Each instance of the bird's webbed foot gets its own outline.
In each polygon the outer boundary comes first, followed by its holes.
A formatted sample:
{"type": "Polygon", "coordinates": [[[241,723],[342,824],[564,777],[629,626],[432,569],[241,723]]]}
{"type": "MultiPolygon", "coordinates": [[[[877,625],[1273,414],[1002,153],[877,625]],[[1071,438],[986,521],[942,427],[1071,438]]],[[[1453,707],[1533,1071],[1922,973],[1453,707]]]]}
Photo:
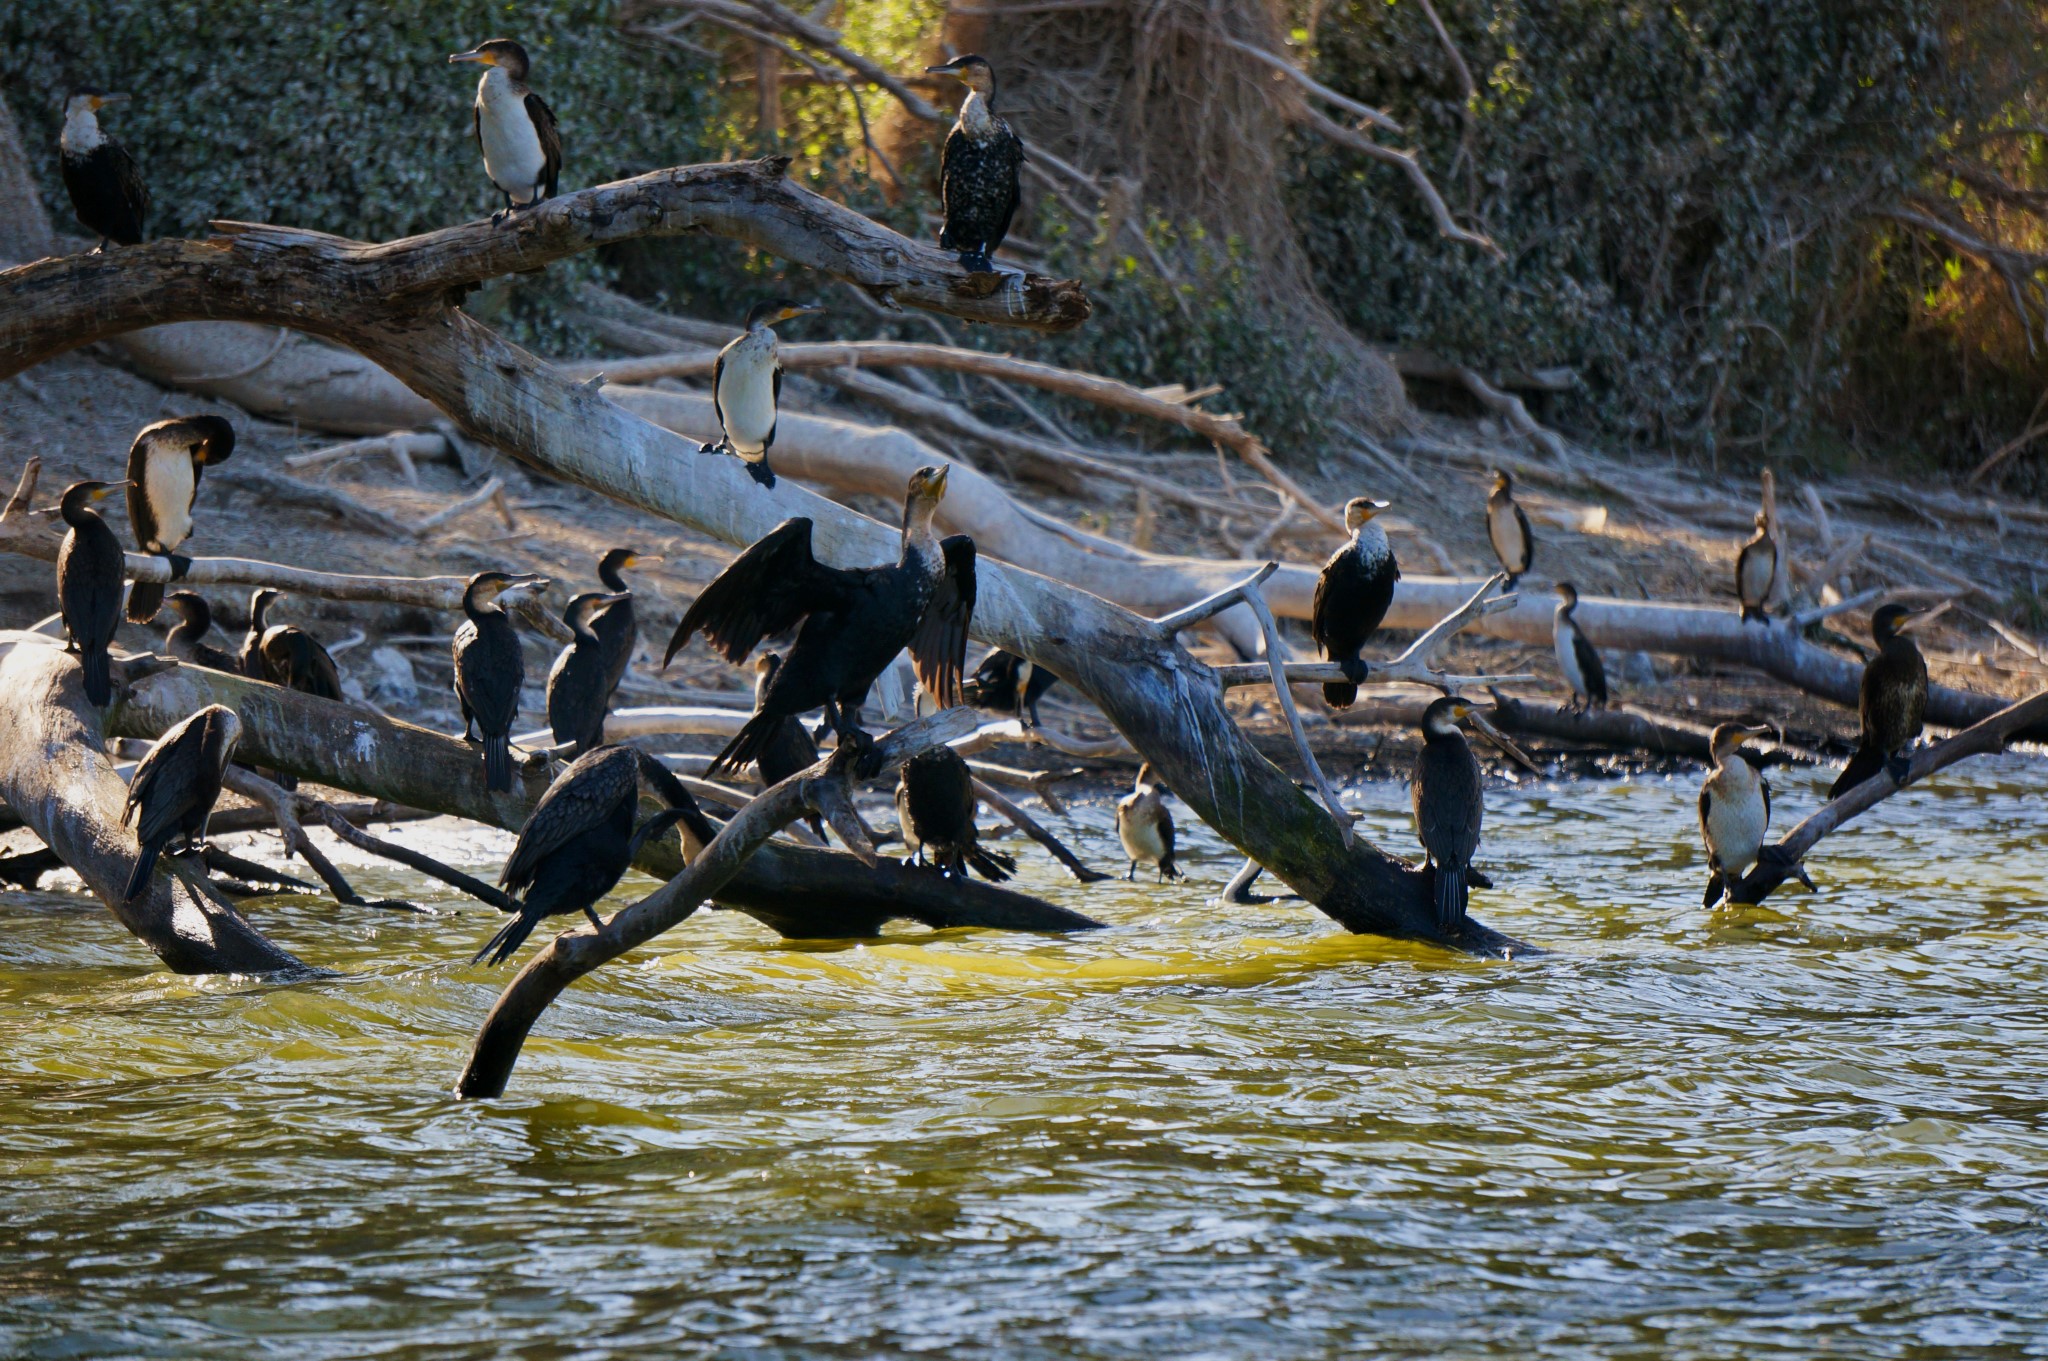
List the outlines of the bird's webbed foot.
{"type": "Polygon", "coordinates": [[[772,489],[776,484],[776,476],[768,464],[765,457],[760,460],[745,463],[747,472],[750,478],[765,489],[772,489]]]}
{"type": "Polygon", "coordinates": [[[1338,664],[1347,681],[1353,684],[1363,683],[1369,675],[1368,663],[1359,658],[1354,657],[1349,659],[1340,660],[1338,664]]]}
{"type": "Polygon", "coordinates": [[[1909,758],[1904,752],[1888,755],[1884,764],[1884,770],[1898,787],[1903,788],[1909,783],[1911,771],[1909,758]]]}
{"type": "Polygon", "coordinates": [[[698,452],[702,454],[713,455],[734,455],[735,451],[725,437],[700,444],[698,452]]]}
{"type": "Polygon", "coordinates": [[[605,929],[605,922],[597,914],[592,906],[586,905],[583,909],[584,914],[595,929],[601,934],[605,929]]]}
{"type": "Polygon", "coordinates": [[[188,556],[174,553],[164,554],[169,566],[171,581],[180,581],[185,579],[192,565],[192,559],[188,556]]]}
{"type": "Polygon", "coordinates": [[[840,744],[853,753],[853,769],[855,777],[862,780],[872,779],[880,773],[882,761],[875,739],[856,725],[841,731],[838,735],[840,744]]]}
{"type": "Polygon", "coordinates": [[[986,250],[962,252],[959,258],[963,269],[971,273],[992,273],[994,269],[990,256],[986,250]]]}

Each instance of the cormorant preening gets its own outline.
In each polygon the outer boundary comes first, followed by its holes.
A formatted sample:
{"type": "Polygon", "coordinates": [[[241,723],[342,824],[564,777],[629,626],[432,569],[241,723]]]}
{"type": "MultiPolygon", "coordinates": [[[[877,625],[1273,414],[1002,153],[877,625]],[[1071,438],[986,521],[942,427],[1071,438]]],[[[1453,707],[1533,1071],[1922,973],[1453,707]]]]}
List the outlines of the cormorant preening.
{"type": "Polygon", "coordinates": [[[212,628],[211,607],[203,597],[187,589],[170,593],[166,602],[180,621],[169,630],[166,639],[167,650],[179,660],[203,667],[238,674],[242,671],[240,658],[203,641],[212,628]]]}
{"type": "Polygon", "coordinates": [[[974,543],[962,534],[939,540],[931,526],[947,483],[944,465],[917,469],[908,482],[899,559],[895,564],[857,569],[832,568],[816,561],[811,550],[811,520],[799,517],[785,521],[730,563],[691,605],[669,641],[664,668],[699,629],[730,663],[742,662],[763,639],[801,624],[793,647],[761,693],[760,708],[709,767],[713,774],[755,762],[782,720],[824,706],[827,721],[843,743],[867,744],[870,740],[859,724],[859,709],[879,673],[908,645],[919,682],[942,708],[959,703],[966,639],[974,601],[974,543]]]}
{"type": "Polygon", "coordinates": [[[1591,708],[1605,708],[1609,697],[1604,667],[1597,651],[1590,643],[1574,617],[1579,595],[1571,582],[1560,582],[1555,589],[1560,599],[1554,618],[1554,650],[1561,670],[1573,693],[1573,699],[1566,707],[1582,713],[1591,708]]]}
{"type": "Polygon", "coordinates": [[[972,676],[963,681],[962,696],[966,703],[991,712],[1009,713],[1025,720],[1030,727],[1040,727],[1038,701],[1059,680],[1053,673],[1027,659],[1001,649],[993,649],[981,659],[972,676]]]}
{"type": "Polygon", "coordinates": [[[1488,537],[1498,560],[1507,575],[1504,591],[1514,591],[1520,576],[1529,570],[1533,557],[1533,535],[1526,515],[1513,497],[1511,479],[1504,470],[1496,470],[1486,506],[1486,517],[1488,537]]]}
{"type": "Polygon", "coordinates": [[[1896,783],[1903,786],[1909,769],[1905,751],[1922,732],[1929,682],[1925,660],[1909,634],[1943,612],[1945,606],[1916,613],[1897,603],[1882,606],[1871,618],[1871,632],[1879,651],[1865,666],[1859,693],[1860,736],[1858,748],[1828,793],[1831,800],[1839,797],[1884,769],[1896,783]]]}
{"type": "Polygon", "coordinates": [[[775,476],[766,459],[777,429],[782,374],[774,323],[826,311],[821,305],[778,300],[754,304],[746,317],[744,333],[720,350],[714,367],[713,384],[714,407],[722,432],[720,440],[700,445],[700,453],[730,453],[742,459],[751,478],[764,487],[774,487],[775,476]]]}
{"type": "Polygon", "coordinates": [[[58,552],[56,575],[61,615],[69,638],[68,649],[80,656],[85,694],[92,705],[104,708],[112,698],[110,644],[121,622],[124,553],[112,530],[91,506],[126,485],[118,482],[83,481],[69,485],[60,498],[59,511],[68,529],[58,552]]]}
{"type": "Polygon", "coordinates": [[[928,73],[955,75],[970,89],[942,152],[942,199],[944,219],[939,239],[941,249],[957,252],[965,269],[978,272],[993,270],[991,256],[1005,239],[1019,201],[1019,173],[1025,158],[1024,146],[1009,124],[992,110],[995,81],[987,60],[971,53],[944,64],[926,67],[928,73]]]}
{"type": "Polygon", "coordinates": [[[94,252],[104,251],[109,241],[132,246],[142,242],[150,197],[133,159],[121,143],[102,132],[95,113],[108,104],[127,99],[127,95],[78,90],[69,98],[60,137],[60,160],[62,176],[79,221],[101,239],[94,252]]]}
{"type": "Polygon", "coordinates": [[[917,864],[929,864],[954,877],[965,877],[969,867],[989,881],[1001,882],[1010,878],[1017,867],[1013,856],[980,846],[975,818],[978,805],[970,771],[964,759],[949,746],[940,745],[921,752],[901,766],[895,800],[898,820],[905,846],[917,864]]]}
{"type": "MultiPolygon", "coordinates": [[[[763,786],[769,787],[815,764],[820,757],[815,741],[800,719],[794,716],[784,716],[777,723],[757,754],[755,764],[763,786]]],[[[780,654],[766,650],[755,659],[755,708],[759,712],[782,661],[780,654]]],[[[820,839],[824,841],[825,829],[822,818],[813,813],[808,823],[820,839]]]]}
{"type": "Polygon", "coordinates": [[[1358,496],[1345,504],[1344,522],[1352,538],[1328,559],[1319,576],[1312,607],[1312,636],[1326,656],[1341,667],[1348,680],[1323,684],[1324,699],[1335,708],[1348,708],[1357,698],[1358,682],[1365,680],[1369,667],[1358,657],[1361,647],[1377,630],[1392,600],[1400,572],[1385,533],[1374,517],[1389,504],[1358,496]]]}
{"type": "Polygon", "coordinates": [[[260,588],[251,595],[250,621],[237,661],[238,669],[247,676],[331,701],[344,702],[337,668],[331,656],[311,634],[294,625],[268,625],[268,610],[287,593],[271,588],[260,588]]]}
{"type": "Polygon", "coordinates": [[[525,85],[531,67],[525,48],[514,40],[498,38],[447,58],[450,63],[478,62],[489,67],[479,82],[473,108],[474,130],[489,178],[505,197],[507,206],[491,218],[499,222],[518,209],[532,206],[555,195],[562,162],[562,145],[556,118],[547,105],[525,85]]]}
{"type": "Polygon", "coordinates": [[[1767,515],[1759,510],[1754,519],[1755,533],[1739,551],[1736,566],[1736,591],[1740,606],[1740,616],[1743,621],[1768,619],[1767,607],[1779,568],[1779,548],[1776,540],[1769,532],[1767,515]]]}
{"type": "Polygon", "coordinates": [[[562,614],[573,636],[553,663],[546,682],[546,703],[549,722],[556,744],[574,744],[574,756],[581,756],[602,745],[604,724],[612,699],[604,643],[591,626],[597,612],[613,604],[630,601],[630,595],[589,592],[573,597],[562,614]]]}
{"type": "Polygon", "coordinates": [[[1446,696],[1435,701],[1425,710],[1421,725],[1424,742],[1413,769],[1411,795],[1418,839],[1427,853],[1432,873],[1437,922],[1441,931],[1452,933],[1465,918],[1469,892],[1470,863],[1479,845],[1484,814],[1483,776],[1477,759],[1457,724],[1473,712],[1465,700],[1446,696]]]}
{"type": "Polygon", "coordinates": [[[591,628],[603,646],[608,695],[615,692],[623,679],[637,645],[637,616],[632,591],[622,574],[627,569],[661,564],[665,559],[660,556],[643,554],[631,548],[612,548],[598,561],[597,574],[603,587],[619,599],[600,609],[591,618],[591,628]]]}
{"type": "Polygon", "coordinates": [[[510,735],[517,716],[524,674],[520,640],[503,603],[510,598],[547,589],[548,578],[492,571],[471,577],[463,599],[464,621],[453,638],[454,686],[465,721],[464,741],[472,740],[472,727],[482,739],[487,789],[497,793],[512,789],[510,735]]]}
{"type": "Polygon", "coordinates": [[[1138,863],[1155,865],[1160,881],[1186,877],[1175,863],[1175,831],[1173,819],[1164,801],[1165,788],[1152,778],[1152,766],[1145,762],[1138,772],[1132,793],[1119,800],[1116,811],[1119,837],[1130,862],[1125,879],[1133,880],[1138,863]]]}
{"type": "Polygon", "coordinates": [[[522,826],[517,844],[501,875],[500,884],[519,904],[515,915],[470,961],[495,965],[510,957],[545,916],[582,911],[600,931],[604,925],[593,906],[612,890],[646,840],[680,819],[702,816],[679,786],[667,794],[672,802],[679,798],[689,807],[672,806],[633,829],[639,798],[639,756],[628,747],[602,746],[577,758],[554,779],[522,826]]]}
{"type": "Polygon", "coordinates": [[[1771,786],[1737,749],[1751,737],[1764,735],[1768,730],[1727,723],[1714,728],[1709,743],[1715,765],[1703,785],[1698,800],[1700,829],[1707,853],[1710,873],[1703,905],[1713,908],[1759,859],[1770,816],[1771,786]]]}
{"type": "MultiPolygon", "coordinates": [[[[140,552],[168,557],[173,581],[184,578],[191,560],[174,552],[193,532],[192,511],[203,468],[225,461],[235,448],[233,425],[219,416],[200,415],[159,421],[141,430],[129,451],[127,505],[131,527],[140,552]]],[[[164,584],[137,580],[130,586],[126,618],[138,624],[153,620],[164,599],[164,584]]]]}
{"type": "Polygon", "coordinates": [[[167,731],[134,768],[122,814],[123,825],[135,818],[140,851],[124,891],[124,902],[132,902],[144,893],[158,857],[174,837],[181,835],[188,849],[205,839],[209,817],[222,788],[223,777],[242,732],[239,716],[225,706],[209,704],[167,731]]]}

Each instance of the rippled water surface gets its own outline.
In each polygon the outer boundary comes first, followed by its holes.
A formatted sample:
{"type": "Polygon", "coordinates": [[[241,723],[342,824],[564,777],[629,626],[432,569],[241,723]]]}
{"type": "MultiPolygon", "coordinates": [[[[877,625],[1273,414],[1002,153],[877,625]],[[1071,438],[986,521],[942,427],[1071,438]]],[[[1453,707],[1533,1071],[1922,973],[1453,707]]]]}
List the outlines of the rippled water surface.
{"type": "MultiPolygon", "coordinates": [[[[440,905],[439,916],[398,919],[291,897],[255,909],[264,928],[337,976],[289,986],[167,975],[100,910],[58,895],[0,895],[0,1355],[249,1357],[738,1355],[1903,1357],[2048,1355],[2047,774],[2017,756],[1963,767],[1889,802],[1815,857],[1822,890],[1737,916],[1702,912],[1691,778],[1493,789],[1484,862],[1501,884],[1474,912],[1554,953],[1506,964],[1348,936],[1302,904],[1220,908],[1209,901],[1235,863],[1198,832],[1189,886],[1072,888],[1021,845],[1028,885],[1115,924],[1075,939],[904,931],[865,945],[787,946],[744,917],[709,913],[570,992],[544,1022],[503,1100],[461,1106],[447,1092],[501,979],[465,964],[496,914],[367,867],[363,886],[440,905]]],[[[1408,852],[1403,786],[1361,788],[1369,835],[1408,852]]],[[[400,837],[493,869],[505,838],[415,827],[400,837]]],[[[1814,806],[1824,776],[1779,774],[1779,818],[1814,806]]],[[[1087,853],[1115,858],[1106,805],[1074,810],[1087,853]]]]}

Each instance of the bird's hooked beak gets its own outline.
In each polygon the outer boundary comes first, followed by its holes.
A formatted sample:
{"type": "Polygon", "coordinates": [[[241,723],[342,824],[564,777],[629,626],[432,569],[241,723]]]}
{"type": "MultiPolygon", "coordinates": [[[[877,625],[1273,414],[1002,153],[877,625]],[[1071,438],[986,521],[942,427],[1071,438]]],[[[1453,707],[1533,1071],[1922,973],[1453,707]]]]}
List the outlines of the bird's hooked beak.
{"type": "Polygon", "coordinates": [[[496,55],[480,48],[449,55],[448,60],[449,64],[476,63],[492,66],[498,65],[496,55]]]}
{"type": "Polygon", "coordinates": [[[1911,613],[1897,625],[1897,631],[1901,634],[1917,632],[1933,622],[1947,612],[1955,602],[1949,600],[1932,607],[1911,613]]]}
{"type": "Polygon", "coordinates": [[[136,485],[131,479],[118,482],[105,483],[88,493],[87,500],[94,502],[100,502],[105,500],[117,492],[125,490],[136,485]]]}
{"type": "Polygon", "coordinates": [[[957,59],[942,64],[930,65],[925,68],[927,74],[944,74],[961,75],[966,68],[957,59]]]}
{"type": "Polygon", "coordinates": [[[111,93],[92,97],[91,107],[96,111],[110,104],[128,101],[131,97],[125,93],[111,93]]]}
{"type": "Polygon", "coordinates": [[[627,555],[622,564],[622,568],[634,568],[646,566],[652,566],[664,564],[666,560],[663,555],[649,555],[635,553],[627,555]]]}
{"type": "Polygon", "coordinates": [[[800,317],[823,314],[828,310],[821,304],[813,302],[781,308],[775,319],[779,322],[800,317]]]}
{"type": "Polygon", "coordinates": [[[498,591],[498,598],[501,602],[509,598],[516,599],[526,596],[537,596],[545,592],[552,584],[551,579],[537,574],[522,574],[516,576],[498,591]]]}

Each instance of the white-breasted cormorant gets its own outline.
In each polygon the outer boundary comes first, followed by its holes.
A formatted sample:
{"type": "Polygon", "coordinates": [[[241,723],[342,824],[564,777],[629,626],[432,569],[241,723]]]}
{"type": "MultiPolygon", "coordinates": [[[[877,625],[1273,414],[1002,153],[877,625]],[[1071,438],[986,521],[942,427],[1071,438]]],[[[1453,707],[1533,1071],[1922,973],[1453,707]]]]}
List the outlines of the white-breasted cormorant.
{"type": "Polygon", "coordinates": [[[1519,578],[1529,570],[1533,557],[1534,538],[1527,516],[1513,497],[1511,479],[1504,470],[1496,470],[1486,505],[1486,522],[1489,541],[1507,577],[1504,591],[1515,591],[1519,578]]]}
{"type": "Polygon", "coordinates": [[[110,644],[121,622],[124,553],[114,533],[92,506],[126,485],[118,482],[81,481],[66,488],[59,501],[60,516],[68,528],[57,555],[56,572],[61,616],[69,638],[68,649],[80,656],[85,696],[95,707],[105,707],[112,698],[110,644]]]}
{"type": "Polygon", "coordinates": [[[622,576],[625,570],[660,564],[666,560],[661,556],[644,554],[632,548],[612,548],[598,562],[597,575],[604,589],[620,599],[596,611],[589,624],[603,646],[608,695],[615,692],[625,675],[637,645],[637,615],[632,589],[622,576]]]}
{"type": "Polygon", "coordinates": [[[945,465],[919,468],[908,481],[898,562],[869,568],[839,569],[817,562],[811,547],[812,521],[799,517],[785,521],[729,564],[692,604],[672,636],[663,663],[664,669],[698,630],[731,664],[740,664],[763,639],[801,625],[791,650],[763,691],[760,708],[709,767],[713,774],[754,762],[781,720],[824,707],[827,721],[843,743],[867,744],[870,740],[859,724],[859,709],[878,675],[908,645],[918,680],[942,708],[959,703],[967,634],[974,601],[975,544],[964,534],[938,539],[932,524],[948,478],[945,465]]]}
{"type": "MultiPolygon", "coordinates": [[[[205,468],[225,461],[235,448],[235,431],[226,419],[209,414],[162,420],[144,428],[133,441],[128,457],[127,509],[138,550],[168,558],[173,582],[189,571],[190,560],[174,552],[192,534],[195,497],[205,468]]],[[[126,618],[135,623],[150,623],[161,606],[166,589],[162,583],[137,581],[130,586],[126,618]]]]}
{"type": "Polygon", "coordinates": [[[1384,530],[1375,517],[1389,504],[1358,496],[1345,504],[1344,521],[1351,538],[1328,559],[1318,578],[1312,609],[1312,636],[1327,658],[1341,666],[1348,680],[1323,684],[1325,701],[1335,708],[1347,708],[1357,699],[1358,685],[1368,675],[1368,667],[1359,657],[1360,650],[1377,630],[1393,598],[1400,571],[1384,530]]]}
{"type": "Polygon", "coordinates": [[[895,802],[900,831],[911,860],[955,877],[965,877],[970,867],[988,881],[1001,882],[1011,878],[1017,865],[1013,856],[981,846],[975,819],[978,804],[970,771],[964,759],[949,746],[940,745],[919,753],[900,768],[895,802]]]}
{"type": "Polygon", "coordinates": [[[581,756],[603,744],[603,731],[612,696],[603,641],[591,626],[597,612],[610,605],[629,600],[629,596],[590,591],[573,597],[561,616],[573,636],[552,664],[546,683],[546,706],[550,727],[556,744],[573,744],[573,755],[581,756]]]}
{"type": "Polygon", "coordinates": [[[1164,800],[1165,787],[1153,779],[1152,765],[1144,763],[1135,778],[1133,792],[1120,799],[1116,807],[1119,838],[1130,862],[1125,879],[1134,879],[1138,863],[1155,865],[1160,881],[1184,878],[1185,874],[1175,864],[1175,830],[1173,818],[1164,800]]]}
{"type": "Polygon", "coordinates": [[[149,195],[135,162],[124,146],[101,129],[95,113],[108,104],[127,99],[126,95],[79,90],[69,98],[60,137],[60,161],[62,176],[79,221],[101,239],[94,252],[104,251],[109,241],[131,246],[142,242],[150,203],[149,195]]]}
{"type": "Polygon", "coordinates": [[[1707,854],[1710,873],[1703,904],[1711,908],[1759,861],[1771,811],[1771,788],[1757,769],[1737,749],[1751,737],[1762,736],[1769,730],[1725,722],[1714,729],[1709,740],[1714,767],[1701,787],[1698,802],[1700,830],[1707,854]]]}
{"type": "Polygon", "coordinates": [[[1571,582],[1560,582],[1555,588],[1560,602],[1555,611],[1553,637],[1555,654],[1562,673],[1572,691],[1573,699],[1564,707],[1580,712],[1607,706],[1609,695],[1604,667],[1599,654],[1587,638],[1574,617],[1579,597],[1571,582]]]}
{"type": "Polygon", "coordinates": [[[1871,632],[1879,651],[1865,666],[1859,691],[1860,745],[1828,793],[1836,799],[1883,770],[1899,785],[1905,784],[1909,766],[1904,752],[1922,732],[1929,684],[1925,659],[1909,634],[1941,614],[1946,606],[1914,612],[1898,603],[1884,605],[1871,616],[1871,632]]]}
{"type": "Polygon", "coordinates": [[[926,67],[928,73],[956,75],[970,90],[943,148],[941,184],[944,219],[939,239],[941,249],[957,252],[964,268],[973,273],[993,270],[991,257],[1006,237],[1019,202],[1019,175],[1025,156],[1023,144],[1008,122],[992,110],[995,81],[988,61],[970,53],[945,64],[926,67]]]}
{"type": "Polygon", "coordinates": [[[1484,816],[1484,784],[1480,765],[1458,724],[1473,712],[1465,700],[1447,696],[1430,703],[1420,723],[1424,740],[1412,773],[1411,799],[1418,838],[1426,852],[1432,873],[1437,923],[1442,932],[1453,932],[1466,915],[1471,861],[1479,846],[1484,816]]]}
{"type": "Polygon", "coordinates": [[[982,658],[973,674],[963,682],[962,695],[966,703],[988,711],[1015,715],[1031,727],[1041,726],[1037,703],[1058,680],[1054,673],[1028,659],[998,648],[993,649],[982,658]]]}
{"type": "Polygon", "coordinates": [[[1743,621],[1768,619],[1768,605],[1779,567],[1779,545],[1769,531],[1767,515],[1759,510],[1754,521],[1755,533],[1739,551],[1736,566],[1736,591],[1740,606],[1740,616],[1743,621]]]}
{"type": "Polygon", "coordinates": [[[165,602],[178,619],[166,636],[166,647],[172,656],[184,662],[212,669],[239,674],[242,670],[239,657],[203,641],[212,628],[212,611],[205,598],[188,589],[170,593],[165,602]]]}
{"type": "Polygon", "coordinates": [[[205,838],[209,817],[220,793],[225,772],[241,735],[242,725],[234,711],[218,704],[204,707],[166,732],[136,766],[131,778],[121,818],[123,825],[135,820],[140,851],[125,888],[124,901],[133,902],[146,890],[155,862],[173,838],[181,835],[187,848],[198,846],[205,838]]]}
{"type": "Polygon", "coordinates": [[[510,735],[517,717],[525,671],[519,637],[504,606],[507,599],[544,590],[551,582],[542,576],[491,571],[477,574],[468,581],[462,605],[465,618],[453,637],[454,687],[465,721],[463,741],[482,740],[487,790],[504,793],[512,788],[510,735]]]}
{"type": "Polygon", "coordinates": [[[776,433],[783,372],[778,355],[778,339],[773,325],[781,321],[825,312],[821,305],[779,299],[755,304],[746,315],[744,332],[722,348],[716,359],[713,378],[714,407],[722,432],[720,440],[701,444],[700,453],[727,453],[741,458],[753,480],[765,487],[774,487],[776,477],[766,461],[776,433]]]}
{"type": "Polygon", "coordinates": [[[526,50],[516,41],[497,37],[471,50],[448,56],[450,64],[476,62],[489,67],[480,79],[473,107],[474,130],[488,176],[505,197],[506,208],[492,215],[494,222],[555,195],[563,157],[560,133],[553,111],[525,84],[531,68],[526,50]]]}

